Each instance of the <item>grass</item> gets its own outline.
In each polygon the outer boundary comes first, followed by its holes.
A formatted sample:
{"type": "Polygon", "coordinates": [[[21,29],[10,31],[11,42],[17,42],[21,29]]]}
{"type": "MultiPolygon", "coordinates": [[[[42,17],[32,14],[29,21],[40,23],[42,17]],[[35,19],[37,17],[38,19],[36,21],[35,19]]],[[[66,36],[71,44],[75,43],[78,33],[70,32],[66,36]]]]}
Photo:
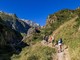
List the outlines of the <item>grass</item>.
{"type": "Polygon", "coordinates": [[[49,21],[47,24],[45,30],[44,28],[44,33],[49,35],[61,25],[66,22],[75,17],[76,15],[76,13],[74,13],[74,10],[63,9],[65,10],[60,10],[60,11],[54,14],[49,15],[49,17],[47,21],[49,21]],[[51,21],[55,20],[56,21],[52,22],[51,21]],[[53,17],[56,16],[56,19],[53,17]],[[50,22],[52,23],[49,23],[50,22]]]}
{"type": "Polygon", "coordinates": [[[67,45],[68,47],[69,45],[69,50],[71,58],[71,60],[80,60],[80,53],[79,55],[80,51],[80,46],[79,48],[80,44],[80,36],[79,38],[80,34],[80,31],[78,31],[79,25],[77,25],[78,23],[79,22],[75,20],[74,22],[69,22],[68,24],[64,25],[65,26],[61,28],[58,32],[59,32],[56,36],[56,40],[57,40],[62,37],[63,41],[63,43],[67,45]]]}
{"type": "Polygon", "coordinates": [[[12,57],[12,60],[17,60],[15,59],[24,60],[52,60],[52,55],[56,53],[55,49],[48,47],[43,46],[39,43],[38,43],[34,45],[33,46],[24,48],[22,52],[21,52],[19,56],[21,57],[14,56],[16,57],[12,57]]]}

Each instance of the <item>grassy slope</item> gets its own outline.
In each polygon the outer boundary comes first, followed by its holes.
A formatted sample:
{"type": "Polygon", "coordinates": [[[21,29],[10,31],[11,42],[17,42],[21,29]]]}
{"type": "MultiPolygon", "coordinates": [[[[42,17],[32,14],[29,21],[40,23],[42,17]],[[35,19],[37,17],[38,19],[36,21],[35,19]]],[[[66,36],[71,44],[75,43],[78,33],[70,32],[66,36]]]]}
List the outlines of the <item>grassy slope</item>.
{"type": "Polygon", "coordinates": [[[52,34],[52,32],[58,28],[60,28],[58,27],[72,18],[73,18],[77,15],[74,13],[74,10],[64,9],[65,10],[60,10],[60,11],[54,14],[48,15],[50,16],[47,21],[48,21],[48,22],[44,29],[43,28],[43,33],[48,35],[52,34]],[[55,20],[54,22],[50,23],[48,23],[52,21],[55,20]],[[56,19],[53,17],[56,16],[56,19]]]}
{"type": "Polygon", "coordinates": [[[58,28],[55,32],[56,32],[56,40],[57,40],[61,37],[62,37],[64,44],[68,45],[69,47],[70,54],[71,56],[71,60],[80,60],[80,56],[79,52],[80,54],[80,49],[79,44],[80,46],[80,36],[79,38],[80,34],[80,30],[79,32],[78,29],[80,27],[77,26],[77,22],[75,18],[74,18],[69,21],[63,24],[63,26],[58,28]]]}
{"type": "Polygon", "coordinates": [[[20,55],[15,55],[17,56],[13,55],[12,60],[52,60],[52,54],[55,53],[55,49],[48,47],[43,46],[39,43],[38,43],[34,45],[29,47],[24,48],[22,52],[21,51],[20,55]]]}

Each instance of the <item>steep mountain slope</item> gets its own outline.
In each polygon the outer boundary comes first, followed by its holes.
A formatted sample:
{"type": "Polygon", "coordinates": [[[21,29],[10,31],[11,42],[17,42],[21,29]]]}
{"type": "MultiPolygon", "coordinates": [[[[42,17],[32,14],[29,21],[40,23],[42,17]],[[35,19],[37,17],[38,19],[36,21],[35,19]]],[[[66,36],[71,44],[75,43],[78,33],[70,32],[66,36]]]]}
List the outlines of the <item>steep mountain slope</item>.
{"type": "MultiPolygon", "coordinates": [[[[55,34],[55,36],[60,33],[60,30],[63,29],[64,26],[68,25],[75,22],[75,21],[78,17],[79,16],[75,16],[75,17],[61,25],[60,27],[53,32],[53,37],[55,34]]],[[[74,24],[72,24],[72,25],[73,25],[74,24]]]]}
{"type": "MultiPolygon", "coordinates": [[[[0,17],[6,22],[7,26],[8,26],[17,31],[23,33],[27,33],[28,29],[34,26],[34,27],[39,25],[37,25],[37,24],[32,22],[32,21],[27,22],[27,23],[23,20],[18,18],[16,15],[17,14],[11,14],[3,12],[0,12],[0,17]],[[30,23],[31,22],[33,23],[30,23]]],[[[28,21],[28,20],[27,19],[27,21],[28,21]]]]}
{"type": "MultiPolygon", "coordinates": [[[[72,49],[72,47],[71,46],[75,46],[75,44],[71,42],[73,41],[78,43],[79,42],[80,43],[78,40],[74,40],[76,38],[72,36],[75,35],[75,34],[78,31],[78,27],[75,26],[77,25],[76,19],[77,20],[78,16],[75,17],[73,18],[70,21],[66,22],[62,25],[58,29],[54,31],[53,35],[55,35],[56,40],[58,40],[59,38],[63,38],[63,41],[65,45],[69,46],[69,48],[70,48],[69,51],[71,51],[70,49],[72,49]],[[78,42],[77,42],[78,41],[78,42]],[[74,44],[74,45],[73,45],[74,44]]],[[[70,53],[71,55],[70,56],[72,60],[74,59],[71,56],[74,56],[71,54],[72,52],[70,53]]],[[[76,57],[75,55],[74,57],[76,57]]],[[[77,58],[74,58],[77,59],[77,58]]],[[[77,54],[75,53],[75,54],[77,54]]],[[[77,47],[77,46],[76,46],[77,47]]],[[[73,50],[74,50],[74,49],[73,50]]]]}
{"type": "Polygon", "coordinates": [[[74,10],[64,9],[66,10],[62,10],[54,14],[49,15],[47,21],[46,26],[45,24],[44,28],[41,29],[41,35],[55,35],[55,39],[56,39],[55,43],[59,38],[62,38],[63,39],[63,43],[68,46],[69,46],[69,49],[71,60],[80,60],[79,55],[80,57],[80,54],[77,53],[80,53],[79,50],[80,52],[79,44],[80,46],[80,40],[79,42],[80,38],[80,8],[74,10]]]}
{"type": "Polygon", "coordinates": [[[14,48],[13,50],[14,45],[15,45],[21,41],[23,37],[22,37],[20,33],[14,30],[7,26],[5,22],[0,18],[0,60],[10,60],[10,55],[11,57],[14,51],[14,48]],[[12,46],[13,44],[13,47],[12,46]]]}
{"type": "MultiPolygon", "coordinates": [[[[56,41],[60,38],[64,39],[63,40],[63,43],[69,47],[69,49],[71,60],[80,60],[79,56],[80,56],[79,52],[80,54],[80,47],[79,49],[80,41],[80,29],[79,31],[80,27],[80,7],[79,9],[73,10],[69,10],[67,11],[63,10],[62,9],[60,14],[60,12],[56,13],[59,15],[56,16],[55,14],[56,18],[54,21],[54,18],[50,19],[51,17],[54,17],[54,13],[53,16],[50,16],[50,18],[48,18],[46,26],[50,26],[48,28],[46,27],[44,28],[49,29],[47,31],[51,30],[53,36],[54,34],[55,36],[56,41]],[[57,17],[63,16],[61,15],[64,15],[64,17],[63,17],[59,19],[61,21],[57,21],[57,17]],[[71,11],[69,12],[72,14],[66,15],[68,14],[68,11],[71,11]],[[66,14],[62,14],[65,12],[66,14]],[[53,21],[55,22],[52,22],[53,21]],[[67,15],[67,17],[66,16],[67,15]]],[[[47,33],[50,34],[50,32],[47,33]]]]}
{"type": "Polygon", "coordinates": [[[76,10],[63,9],[65,10],[62,10],[56,13],[52,14],[48,16],[47,21],[45,27],[44,31],[45,29],[44,33],[49,34],[50,34],[55,30],[61,25],[65,22],[66,22],[77,15],[76,14],[74,11],[76,10]]]}
{"type": "MultiPolygon", "coordinates": [[[[63,43],[67,45],[69,48],[69,49],[71,60],[80,60],[79,56],[80,56],[78,53],[80,53],[79,50],[80,52],[79,44],[80,46],[80,40],[79,42],[80,38],[80,31],[77,29],[79,29],[79,25],[78,27],[77,24],[79,22],[75,21],[78,19],[73,18],[73,19],[62,25],[63,26],[59,28],[54,32],[56,35],[56,40],[59,40],[57,39],[62,38],[63,39],[63,43]]],[[[77,18],[78,18],[78,17],[77,16],[77,18]]]]}
{"type": "Polygon", "coordinates": [[[20,33],[16,32],[15,30],[11,29],[7,26],[6,27],[6,23],[0,18],[0,46],[3,46],[7,44],[8,43],[13,43],[13,44],[18,42],[22,39],[22,35],[21,37],[20,33]]]}
{"type": "Polygon", "coordinates": [[[27,44],[22,41],[23,37],[22,37],[21,33],[27,33],[27,32],[31,27],[35,27],[34,28],[38,26],[39,28],[39,25],[35,23],[32,23],[34,22],[27,24],[29,23],[27,23],[21,19],[18,18],[15,14],[11,14],[0,11],[0,52],[1,56],[0,54],[0,60],[11,60],[11,57],[13,54],[20,53],[23,47],[27,46],[27,44]]]}

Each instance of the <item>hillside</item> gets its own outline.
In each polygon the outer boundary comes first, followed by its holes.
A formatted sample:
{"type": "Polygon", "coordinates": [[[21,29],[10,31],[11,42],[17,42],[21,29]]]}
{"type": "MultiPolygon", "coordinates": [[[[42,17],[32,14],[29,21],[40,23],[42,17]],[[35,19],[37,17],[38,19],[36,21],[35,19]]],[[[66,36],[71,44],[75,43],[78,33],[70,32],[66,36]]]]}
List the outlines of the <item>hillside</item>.
{"type": "Polygon", "coordinates": [[[49,34],[53,33],[51,34],[56,36],[55,37],[56,41],[55,42],[60,38],[61,38],[63,39],[63,43],[69,47],[69,52],[71,59],[72,60],[80,60],[79,55],[80,57],[79,52],[80,54],[80,48],[79,47],[80,43],[79,39],[80,41],[80,7],[79,9],[73,10],[61,10],[61,11],[49,16],[47,22],[46,27],[44,28],[49,29],[46,31],[50,31],[48,30],[52,31],[47,33],[49,34]],[[56,15],[57,13],[57,17],[56,15]],[[50,27],[47,27],[48,26],[50,27]]]}
{"type": "Polygon", "coordinates": [[[53,14],[50,14],[47,19],[45,27],[44,31],[45,29],[45,32],[43,33],[50,34],[55,30],[61,25],[65,22],[66,22],[77,15],[75,12],[75,10],[63,9],[65,10],[60,10],[60,11],[53,14]]]}
{"type": "Polygon", "coordinates": [[[11,52],[14,52],[14,49],[13,49],[14,45],[12,44],[15,44],[15,45],[21,41],[23,37],[22,37],[20,33],[12,29],[5,25],[7,24],[0,18],[0,60],[6,60],[4,59],[9,60],[10,60],[10,56],[14,53],[11,52]],[[13,45],[13,47],[11,46],[12,45],[13,45]],[[5,56],[5,57],[4,58],[4,56],[5,56]]]}
{"type": "Polygon", "coordinates": [[[23,47],[28,46],[27,43],[23,42],[22,40],[24,39],[24,34],[26,34],[25,37],[27,34],[28,32],[27,31],[31,28],[35,29],[33,28],[37,27],[41,27],[36,23],[31,22],[33,21],[26,22],[21,19],[20,19],[15,15],[17,14],[11,14],[4,12],[0,11],[0,52],[1,56],[0,54],[0,60],[11,60],[11,56],[14,54],[19,54],[22,50],[23,47]]]}
{"type": "Polygon", "coordinates": [[[71,59],[72,60],[79,60],[80,58],[79,59],[79,55],[75,54],[80,52],[79,51],[80,48],[78,48],[79,42],[80,44],[79,38],[80,40],[79,35],[80,30],[79,32],[78,30],[80,28],[76,26],[77,24],[76,20],[77,20],[78,17],[74,17],[76,18],[73,18],[69,21],[60,26],[56,31],[55,29],[53,36],[55,33],[56,39],[57,41],[60,37],[61,38],[63,39],[63,43],[68,46],[69,50],[70,54],[69,52],[71,59]],[[76,49],[76,50],[75,51],[75,49],[76,49]]]}

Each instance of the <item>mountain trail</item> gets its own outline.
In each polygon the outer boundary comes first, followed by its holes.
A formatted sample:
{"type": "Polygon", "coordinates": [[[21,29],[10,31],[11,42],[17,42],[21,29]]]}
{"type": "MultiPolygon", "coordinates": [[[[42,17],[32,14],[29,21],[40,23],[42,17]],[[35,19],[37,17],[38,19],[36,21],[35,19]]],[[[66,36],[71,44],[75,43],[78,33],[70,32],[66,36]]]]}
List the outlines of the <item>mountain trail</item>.
{"type": "MultiPolygon", "coordinates": [[[[52,46],[52,43],[46,43],[45,41],[41,41],[42,45],[52,47],[50,48],[55,48],[57,51],[55,58],[56,59],[54,59],[54,55],[53,58],[53,60],[65,60],[71,60],[70,55],[68,49],[68,47],[64,45],[63,45],[62,49],[64,50],[62,52],[58,53],[58,51],[59,46],[58,45],[54,46],[52,46]],[[67,48],[66,49],[66,47],[67,47],[67,48]]],[[[55,38],[58,33],[59,35],[59,31],[64,27],[67,25],[69,25],[75,21],[78,17],[79,16],[77,16],[73,18],[67,22],[66,22],[57,29],[58,30],[53,31],[52,37],[53,36],[55,36],[55,38]]]]}
{"type": "Polygon", "coordinates": [[[48,43],[48,45],[45,41],[41,41],[41,44],[45,46],[50,46],[48,47],[54,48],[58,51],[57,52],[54,58],[54,54],[53,56],[53,60],[71,60],[70,55],[68,49],[68,47],[64,45],[63,45],[62,49],[63,51],[59,53],[58,52],[59,46],[58,45],[54,46],[52,46],[52,43],[48,43]]]}
{"type": "MultiPolygon", "coordinates": [[[[59,53],[56,54],[57,56],[56,60],[71,60],[70,55],[67,47],[67,50],[64,44],[63,49],[63,51],[59,53]]],[[[58,30],[53,31],[53,36],[55,36],[55,38],[58,33],[59,35],[60,30],[67,25],[69,25],[73,23],[78,17],[79,16],[77,16],[73,18],[67,22],[66,22],[57,29],[58,30]]],[[[57,49],[58,51],[58,46],[57,49]]]]}
{"type": "MultiPolygon", "coordinates": [[[[71,60],[70,55],[67,47],[67,50],[64,44],[63,49],[63,51],[59,53],[57,52],[57,53],[56,56],[57,54],[56,60],[71,60]]],[[[57,29],[58,30],[53,31],[53,36],[55,36],[55,38],[58,33],[59,35],[60,30],[67,25],[69,25],[73,23],[78,17],[77,15],[75,18],[73,18],[67,22],[66,22],[57,29]]],[[[58,47],[59,48],[57,45],[57,51],[58,51],[58,47]]]]}
{"type": "Polygon", "coordinates": [[[68,50],[69,49],[63,46],[63,51],[59,53],[57,51],[57,56],[56,60],[71,60],[70,55],[68,50]]]}

